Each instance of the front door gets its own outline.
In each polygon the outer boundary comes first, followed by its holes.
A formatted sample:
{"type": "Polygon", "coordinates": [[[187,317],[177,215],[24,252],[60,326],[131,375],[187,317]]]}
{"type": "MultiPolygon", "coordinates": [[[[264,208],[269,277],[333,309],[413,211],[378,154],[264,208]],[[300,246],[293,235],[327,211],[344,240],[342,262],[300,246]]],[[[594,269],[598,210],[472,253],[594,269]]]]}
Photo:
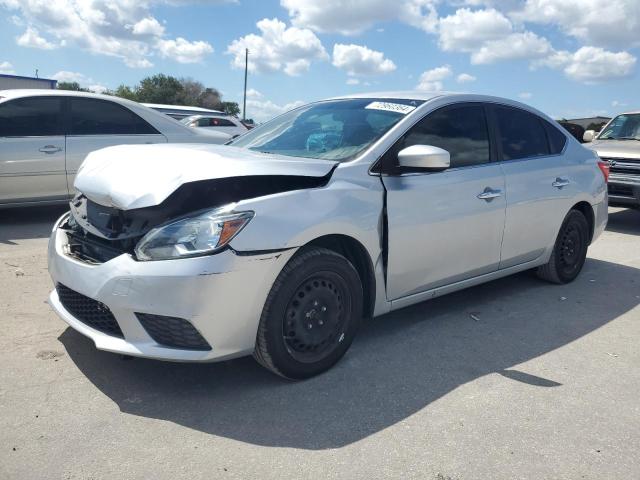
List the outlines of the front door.
{"type": "Polygon", "coordinates": [[[381,159],[382,179],[387,192],[388,235],[387,292],[389,301],[498,270],[505,215],[505,179],[499,164],[492,161],[492,152],[485,106],[471,103],[444,107],[429,114],[408,131],[381,159]],[[397,153],[410,145],[433,145],[447,150],[451,156],[451,165],[449,169],[439,172],[404,171],[397,166],[397,153]]]}

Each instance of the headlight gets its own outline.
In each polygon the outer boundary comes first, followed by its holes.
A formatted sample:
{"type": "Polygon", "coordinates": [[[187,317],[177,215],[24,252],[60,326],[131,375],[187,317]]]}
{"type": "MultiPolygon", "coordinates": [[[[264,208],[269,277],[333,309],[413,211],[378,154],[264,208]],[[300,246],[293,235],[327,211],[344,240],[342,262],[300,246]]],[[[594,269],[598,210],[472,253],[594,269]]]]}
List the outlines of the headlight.
{"type": "Polygon", "coordinates": [[[229,207],[225,207],[200,213],[192,217],[187,217],[151,230],[140,240],[135,249],[135,253],[138,260],[162,260],[198,256],[210,254],[226,246],[229,242],[253,217],[254,213],[248,212],[229,213],[229,207]]]}

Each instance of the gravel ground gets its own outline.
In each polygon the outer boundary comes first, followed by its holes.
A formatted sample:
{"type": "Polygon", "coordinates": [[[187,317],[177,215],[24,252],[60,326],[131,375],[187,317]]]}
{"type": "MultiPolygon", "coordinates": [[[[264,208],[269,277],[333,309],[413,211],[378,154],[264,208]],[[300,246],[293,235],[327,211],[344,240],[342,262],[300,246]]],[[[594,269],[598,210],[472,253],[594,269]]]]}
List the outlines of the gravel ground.
{"type": "Polygon", "coordinates": [[[45,304],[51,285],[46,266],[46,242],[50,226],[63,209],[43,208],[0,212],[0,366],[0,479],[356,478],[483,479],[640,479],[640,249],[640,212],[611,209],[609,228],[591,248],[583,273],[574,283],[564,286],[547,285],[524,273],[421,304],[367,322],[344,360],[327,374],[305,382],[287,383],[265,371],[248,358],[217,364],[174,364],[123,357],[95,350],[91,342],[69,328],[45,304]]]}

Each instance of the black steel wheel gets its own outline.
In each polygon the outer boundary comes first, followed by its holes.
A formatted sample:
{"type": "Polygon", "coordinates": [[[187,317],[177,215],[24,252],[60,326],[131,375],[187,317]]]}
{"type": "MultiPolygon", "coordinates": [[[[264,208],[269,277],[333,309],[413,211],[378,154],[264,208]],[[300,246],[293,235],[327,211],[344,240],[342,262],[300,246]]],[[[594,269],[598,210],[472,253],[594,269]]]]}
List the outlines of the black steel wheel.
{"type": "Polygon", "coordinates": [[[361,281],[357,271],[347,259],[333,251],[322,248],[311,248],[294,256],[276,279],[265,304],[258,331],[254,356],[261,364],[280,376],[292,379],[303,379],[319,374],[334,365],[347,351],[361,322],[363,298],[361,281]]]}
{"type": "Polygon", "coordinates": [[[589,225],[583,213],[577,210],[571,210],[565,218],[559,232],[550,258],[548,263],[538,268],[537,274],[540,278],[555,283],[561,284],[571,282],[578,276],[585,262],[589,240],[589,225]]]}

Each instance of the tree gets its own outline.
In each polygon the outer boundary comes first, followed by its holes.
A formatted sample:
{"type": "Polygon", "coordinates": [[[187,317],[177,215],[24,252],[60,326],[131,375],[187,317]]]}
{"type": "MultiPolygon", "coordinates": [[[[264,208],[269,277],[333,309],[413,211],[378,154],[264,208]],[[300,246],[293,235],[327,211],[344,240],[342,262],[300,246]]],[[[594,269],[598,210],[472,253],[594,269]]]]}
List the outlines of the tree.
{"type": "Polygon", "coordinates": [[[221,103],[221,110],[225,112],[230,115],[239,116],[240,112],[240,108],[237,102],[224,101],[222,102],[221,103]]]}
{"type": "Polygon", "coordinates": [[[89,90],[81,87],[80,86],[78,82],[66,82],[62,81],[57,83],[57,89],[62,90],[72,91],[76,91],[89,92],[89,90]]]}
{"type": "Polygon", "coordinates": [[[144,78],[135,89],[137,101],[141,102],[152,103],[170,104],[173,105],[180,104],[180,99],[183,89],[181,82],[176,78],[171,76],[167,76],[163,74],[158,74],[153,76],[144,78]]]}
{"type": "Polygon", "coordinates": [[[116,96],[134,101],[138,101],[138,97],[136,91],[130,87],[125,85],[121,85],[113,92],[109,92],[116,96]]]}

